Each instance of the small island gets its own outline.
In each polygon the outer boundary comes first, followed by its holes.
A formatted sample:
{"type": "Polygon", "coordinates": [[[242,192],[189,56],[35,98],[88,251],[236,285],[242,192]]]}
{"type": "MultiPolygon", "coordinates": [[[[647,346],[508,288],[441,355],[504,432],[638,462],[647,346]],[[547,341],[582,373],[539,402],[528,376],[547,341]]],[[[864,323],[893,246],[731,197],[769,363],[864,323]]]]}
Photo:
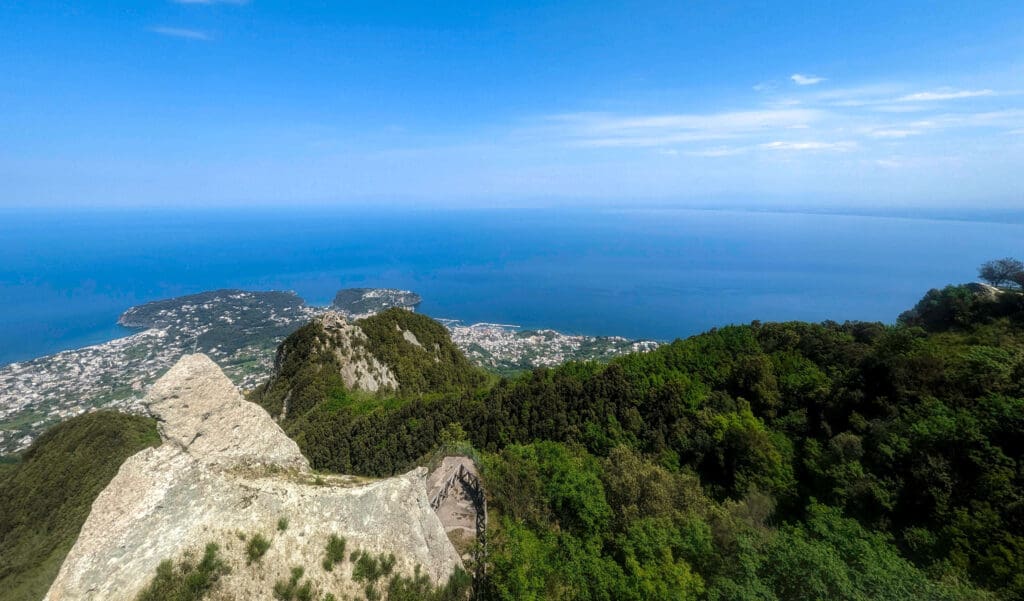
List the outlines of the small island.
{"type": "Polygon", "coordinates": [[[354,319],[366,317],[395,307],[414,311],[422,301],[422,296],[412,291],[388,288],[346,288],[338,291],[331,305],[332,309],[354,319]]]}

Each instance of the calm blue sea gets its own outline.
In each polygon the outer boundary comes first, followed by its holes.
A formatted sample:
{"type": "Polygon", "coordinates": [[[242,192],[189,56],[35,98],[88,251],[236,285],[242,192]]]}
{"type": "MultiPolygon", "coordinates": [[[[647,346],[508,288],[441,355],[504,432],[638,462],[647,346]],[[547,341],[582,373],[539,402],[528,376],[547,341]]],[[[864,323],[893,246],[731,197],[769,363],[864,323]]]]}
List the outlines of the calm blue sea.
{"type": "Polygon", "coordinates": [[[295,290],[311,304],[328,304],[338,288],[356,286],[409,288],[423,295],[422,311],[432,316],[555,328],[566,332],[666,339],[690,335],[714,326],[753,320],[893,320],[931,287],[974,279],[977,264],[989,258],[1024,254],[1024,224],[812,214],[679,210],[484,210],[470,211],[277,209],[176,211],[135,209],[126,211],[0,211],[0,364],[108,340],[127,333],[116,325],[117,316],[128,307],[151,300],[225,287],[295,290]]]}

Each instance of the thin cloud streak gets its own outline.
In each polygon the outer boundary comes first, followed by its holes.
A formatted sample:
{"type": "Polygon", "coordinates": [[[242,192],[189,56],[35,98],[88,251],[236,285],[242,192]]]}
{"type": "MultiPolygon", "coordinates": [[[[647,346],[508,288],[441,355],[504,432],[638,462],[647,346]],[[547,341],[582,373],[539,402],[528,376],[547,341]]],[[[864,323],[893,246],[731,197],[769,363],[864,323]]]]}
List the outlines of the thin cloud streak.
{"type": "Polygon", "coordinates": [[[994,96],[995,92],[991,89],[973,90],[958,90],[944,89],[938,91],[920,92],[904,96],[897,99],[900,102],[922,102],[952,100],[980,97],[994,96]]]}
{"type": "Polygon", "coordinates": [[[171,27],[157,26],[149,29],[149,31],[160,35],[177,38],[184,39],[204,41],[209,41],[213,39],[208,33],[198,30],[171,27]]]}
{"type": "Polygon", "coordinates": [[[888,139],[900,139],[925,133],[919,130],[907,129],[879,129],[868,132],[868,136],[873,138],[888,139]]]}
{"type": "Polygon", "coordinates": [[[549,122],[555,124],[554,133],[557,137],[566,138],[575,146],[592,147],[652,147],[673,145],[683,143],[742,137],[784,129],[801,128],[820,119],[819,111],[804,109],[769,109],[705,114],[673,114],[630,116],[620,116],[604,113],[581,113],[557,115],[547,118],[549,122]]]}
{"type": "Polygon", "coordinates": [[[848,141],[838,142],[804,141],[774,141],[759,145],[759,148],[776,151],[848,151],[857,148],[857,143],[848,141]]]}
{"type": "Polygon", "coordinates": [[[959,149],[987,148],[993,134],[1018,136],[1024,129],[1024,109],[1008,106],[992,111],[989,96],[1009,100],[1018,94],[989,88],[925,87],[891,82],[843,88],[822,89],[802,87],[779,96],[768,92],[768,97],[736,110],[706,113],[671,112],[646,114],[625,114],[605,112],[578,112],[541,116],[533,127],[512,132],[519,142],[612,153],[606,156],[630,157],[630,153],[647,148],[663,156],[691,157],[733,165],[758,165],[760,160],[781,160],[791,165],[844,161],[895,169],[892,152],[900,153],[899,166],[918,165],[914,158],[947,152],[953,139],[959,149]]]}
{"type": "Polygon", "coordinates": [[[814,85],[826,81],[826,78],[812,75],[806,75],[798,73],[791,75],[790,79],[799,86],[805,86],[814,85]]]}

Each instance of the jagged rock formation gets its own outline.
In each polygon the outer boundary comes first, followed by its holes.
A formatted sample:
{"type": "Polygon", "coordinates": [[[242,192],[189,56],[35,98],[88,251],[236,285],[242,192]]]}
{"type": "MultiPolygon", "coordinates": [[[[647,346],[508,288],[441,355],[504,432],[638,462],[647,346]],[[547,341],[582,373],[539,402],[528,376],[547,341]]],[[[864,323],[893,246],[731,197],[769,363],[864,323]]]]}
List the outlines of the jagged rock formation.
{"type": "Polygon", "coordinates": [[[215,598],[271,599],[274,581],[287,578],[290,567],[303,565],[316,590],[337,595],[356,593],[360,588],[351,581],[351,562],[341,563],[329,572],[319,568],[330,535],[346,537],[349,548],[396,555],[396,572],[412,573],[417,563],[436,583],[444,580],[462,563],[426,497],[425,470],[420,468],[398,477],[369,482],[348,476],[315,476],[296,446],[263,410],[243,399],[217,366],[203,355],[186,356],[155,385],[147,400],[159,423],[163,444],[131,456],[92,505],[92,511],[45,599],[49,601],[130,600],[151,580],[160,561],[200,553],[208,542],[218,543],[232,572],[220,580],[215,598]],[[260,561],[246,563],[244,537],[259,533],[272,542],[260,561]],[[289,521],[286,530],[276,528],[280,517],[289,521]]]}
{"type": "Polygon", "coordinates": [[[426,482],[428,498],[453,544],[468,558],[467,552],[477,540],[483,541],[486,531],[486,501],[477,469],[472,459],[460,456],[449,456],[443,458],[440,465],[429,474],[426,482]]]}
{"type": "Polygon", "coordinates": [[[183,357],[168,373],[154,384],[147,398],[149,410],[157,418],[162,438],[202,462],[212,466],[231,467],[268,465],[308,472],[309,465],[296,444],[275,424],[268,422],[268,414],[257,405],[246,401],[235,387],[205,355],[196,354],[183,357]]]}

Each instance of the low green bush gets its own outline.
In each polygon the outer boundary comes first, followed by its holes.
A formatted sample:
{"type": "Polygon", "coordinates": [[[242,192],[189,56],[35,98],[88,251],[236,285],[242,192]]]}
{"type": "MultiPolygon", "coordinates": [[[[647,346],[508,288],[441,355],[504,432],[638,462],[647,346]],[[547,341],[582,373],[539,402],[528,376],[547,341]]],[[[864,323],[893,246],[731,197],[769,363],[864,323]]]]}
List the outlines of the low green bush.
{"type": "Polygon", "coordinates": [[[192,563],[187,556],[176,566],[169,560],[164,561],[157,567],[156,575],[150,583],[137,597],[137,601],[200,601],[214,587],[222,575],[229,573],[229,569],[219,555],[219,547],[213,542],[206,546],[202,559],[196,564],[192,563]]]}
{"type": "Polygon", "coordinates": [[[257,533],[250,538],[246,548],[247,562],[249,564],[260,560],[270,547],[271,544],[269,540],[257,533]]]}
{"type": "Polygon", "coordinates": [[[325,548],[325,557],[323,561],[323,566],[326,571],[331,571],[335,564],[344,561],[346,542],[343,536],[342,538],[332,534],[325,548]]]}

